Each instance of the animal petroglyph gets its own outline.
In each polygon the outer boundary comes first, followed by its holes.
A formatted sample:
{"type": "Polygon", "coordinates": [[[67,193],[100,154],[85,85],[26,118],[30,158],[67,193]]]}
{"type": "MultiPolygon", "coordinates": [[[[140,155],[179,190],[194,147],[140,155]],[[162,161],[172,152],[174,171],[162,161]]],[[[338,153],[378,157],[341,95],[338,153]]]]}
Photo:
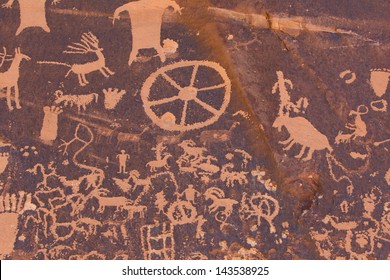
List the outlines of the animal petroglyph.
{"type": "Polygon", "coordinates": [[[212,204],[208,206],[208,211],[209,209],[210,213],[215,213],[215,219],[219,222],[221,223],[221,230],[225,225],[227,220],[231,215],[233,211],[233,206],[239,203],[238,202],[238,201],[232,199],[226,198],[225,199],[225,195],[224,191],[216,187],[212,187],[208,189],[207,189],[205,193],[204,194],[206,200],[211,200],[212,204]]]}
{"type": "Polygon", "coordinates": [[[228,130],[206,130],[201,132],[200,137],[200,141],[204,146],[208,145],[209,146],[213,143],[225,143],[230,146],[231,146],[232,134],[233,129],[237,127],[240,123],[238,122],[234,122],[228,130]]]}
{"type": "Polygon", "coordinates": [[[113,110],[121,100],[126,93],[126,91],[124,90],[115,89],[109,88],[110,89],[105,89],[103,90],[104,98],[104,105],[107,110],[113,110]]]}
{"type": "MultiPolygon", "coordinates": [[[[148,77],[142,87],[141,96],[146,114],[157,125],[161,128],[170,131],[185,131],[202,128],[215,123],[226,110],[230,101],[231,91],[231,82],[227,75],[226,70],[217,63],[208,61],[183,61],[162,67],[148,77]],[[158,84],[159,76],[172,87],[172,91],[175,95],[169,94],[169,96],[159,96],[158,99],[151,99],[153,87],[153,85],[158,84]],[[170,71],[181,68],[192,68],[192,73],[185,85],[181,85],[170,76],[170,71]],[[197,80],[201,77],[198,73],[200,69],[216,74],[220,77],[218,82],[214,85],[202,85],[203,81],[197,80]],[[156,108],[164,105],[175,104],[180,101],[183,105],[179,107],[180,113],[167,111],[162,116],[155,114],[156,108]],[[204,115],[208,118],[189,122],[189,116],[195,117],[193,110],[191,111],[191,105],[200,106],[204,111],[204,115]],[[200,97],[205,95],[206,93],[211,100],[216,95],[223,95],[223,100],[217,109],[215,105],[210,105],[205,97],[200,97]]],[[[195,115],[200,113],[198,111],[195,115]]]]}
{"type": "Polygon", "coordinates": [[[161,259],[166,260],[175,260],[175,254],[174,229],[172,225],[168,223],[157,224],[152,225],[146,225],[141,228],[141,242],[143,250],[143,255],[145,260],[161,259]],[[163,246],[157,246],[160,242],[163,246]]]}
{"type": "Polygon", "coordinates": [[[117,8],[114,13],[113,18],[113,23],[120,18],[121,13],[126,12],[129,14],[131,22],[132,36],[132,48],[128,63],[130,66],[136,58],[139,50],[152,48],[156,50],[160,58],[161,62],[165,62],[166,58],[164,50],[161,44],[161,30],[163,14],[167,8],[171,7],[181,15],[181,8],[175,1],[169,0],[139,0],[139,1],[127,3],[117,8]]]}
{"type": "Polygon", "coordinates": [[[55,106],[49,107],[50,106],[46,106],[43,108],[44,116],[43,122],[40,134],[40,139],[45,143],[49,144],[53,141],[56,140],[58,131],[58,116],[63,112],[61,108],[55,106]]]}
{"type": "MultiPolygon", "coordinates": [[[[30,0],[17,0],[19,4],[20,10],[20,25],[16,31],[16,35],[18,35],[27,28],[34,27],[38,27],[42,28],[46,32],[50,32],[50,29],[47,24],[46,17],[46,2],[49,0],[34,0],[34,3],[30,0]]],[[[15,0],[9,0],[1,6],[4,8],[11,8],[15,0]]],[[[53,6],[57,4],[62,0],[52,0],[51,2],[53,6]]]]}
{"type": "Polygon", "coordinates": [[[169,169],[169,166],[168,159],[172,157],[172,155],[166,152],[165,153],[166,147],[164,144],[160,143],[158,143],[156,147],[152,149],[155,151],[156,155],[156,160],[151,161],[146,164],[146,165],[150,170],[152,172],[156,172],[157,169],[166,168],[164,169],[169,169]]]}
{"type": "Polygon", "coordinates": [[[240,186],[242,186],[248,184],[247,174],[250,172],[240,171],[235,171],[234,168],[234,164],[232,163],[228,163],[224,165],[223,165],[221,169],[221,173],[220,178],[223,182],[225,182],[228,187],[233,188],[236,183],[240,186]]]}
{"type": "Polygon", "coordinates": [[[55,92],[56,100],[53,102],[58,105],[62,103],[63,103],[64,106],[72,106],[76,105],[79,112],[82,108],[85,111],[88,105],[89,105],[93,102],[97,103],[98,101],[98,97],[99,97],[97,93],[92,93],[85,95],[71,95],[73,94],[64,95],[62,91],[59,90],[55,92]]]}
{"type": "Polygon", "coordinates": [[[242,215],[246,220],[252,217],[257,217],[257,225],[260,226],[261,224],[261,219],[264,219],[269,225],[270,229],[270,233],[275,233],[276,229],[273,223],[273,221],[279,213],[280,209],[279,203],[276,199],[271,196],[267,194],[263,194],[259,193],[253,195],[249,197],[247,193],[244,193],[241,202],[241,207],[240,211],[242,215]]]}
{"type": "MultiPolygon", "coordinates": [[[[6,88],[7,107],[11,112],[14,108],[11,103],[11,99],[12,89],[14,90],[15,101],[15,105],[16,109],[21,109],[19,94],[19,85],[18,85],[20,74],[19,70],[21,62],[24,60],[28,61],[32,59],[21,52],[20,48],[15,48],[15,55],[13,60],[8,70],[4,72],[0,73],[0,89],[6,88]]],[[[5,58],[5,53],[4,56],[5,58]]]]}
{"type": "Polygon", "coordinates": [[[11,196],[8,192],[6,195],[0,196],[0,233],[1,231],[0,240],[0,259],[2,259],[13,252],[16,239],[18,231],[18,226],[19,216],[28,211],[34,211],[37,207],[32,202],[32,195],[21,191],[17,194],[12,194],[11,196]]]}
{"type": "Polygon", "coordinates": [[[66,66],[70,68],[70,69],[65,76],[66,77],[71,73],[77,74],[80,86],[85,86],[89,83],[86,78],[86,74],[89,74],[98,71],[105,77],[107,78],[115,73],[110,70],[106,65],[105,57],[103,53],[103,48],[99,48],[99,40],[95,35],[90,32],[83,34],[81,38],[81,43],[76,43],[68,46],[68,50],[65,50],[64,53],[73,54],[84,54],[93,53],[96,55],[97,59],[91,62],[87,62],[83,64],[74,64],[72,65],[60,62],[44,61],[38,61],[39,64],[49,64],[66,66]]]}
{"type": "Polygon", "coordinates": [[[355,117],[354,123],[348,123],[345,127],[353,131],[351,134],[343,134],[340,130],[336,137],[335,142],[336,144],[343,143],[348,143],[358,137],[365,137],[367,133],[367,127],[361,116],[367,114],[368,112],[368,108],[364,105],[360,105],[357,109],[356,111],[352,110],[349,115],[355,117]]]}
{"type": "Polygon", "coordinates": [[[390,75],[390,69],[373,69],[371,70],[370,79],[371,87],[372,87],[376,95],[376,96],[381,97],[385,94],[389,83],[390,75]]]}

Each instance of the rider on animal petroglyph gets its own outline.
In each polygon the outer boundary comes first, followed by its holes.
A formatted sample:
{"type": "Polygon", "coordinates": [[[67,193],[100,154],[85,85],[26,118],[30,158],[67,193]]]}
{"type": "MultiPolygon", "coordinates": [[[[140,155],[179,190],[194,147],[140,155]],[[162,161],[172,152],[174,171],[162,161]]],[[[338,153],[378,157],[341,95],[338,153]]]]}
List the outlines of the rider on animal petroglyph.
{"type": "MultiPolygon", "coordinates": [[[[321,133],[306,119],[302,117],[290,117],[291,102],[289,100],[289,95],[284,85],[285,81],[282,72],[278,70],[277,74],[279,80],[276,87],[279,88],[280,98],[281,101],[278,115],[273,124],[273,127],[278,129],[280,133],[283,127],[285,127],[289,134],[289,139],[282,141],[278,141],[281,145],[288,145],[282,149],[288,152],[294,144],[298,144],[302,146],[300,153],[294,157],[306,161],[312,159],[312,154],[316,151],[327,149],[331,153],[333,150],[326,136],[321,133]],[[308,150],[307,155],[303,157],[307,149],[308,150]]],[[[272,93],[276,92],[275,87],[272,93]]],[[[303,104],[309,104],[303,101],[303,104]]]]}
{"type": "Polygon", "coordinates": [[[98,71],[105,77],[107,78],[116,73],[112,72],[106,65],[105,57],[103,53],[103,48],[99,48],[99,40],[95,35],[90,32],[87,33],[83,33],[81,40],[82,43],[76,43],[68,46],[68,50],[65,50],[64,53],[73,54],[84,54],[93,53],[96,55],[97,59],[94,61],[81,64],[75,64],[71,65],[66,63],[49,61],[38,61],[38,64],[45,64],[60,65],[69,67],[70,69],[65,76],[66,77],[71,73],[77,74],[80,86],[85,86],[90,83],[86,78],[86,74],[92,73],[98,71]]]}
{"type": "MultiPolygon", "coordinates": [[[[15,48],[15,56],[8,70],[4,72],[0,73],[0,89],[5,88],[7,93],[7,105],[10,112],[15,108],[12,105],[11,101],[12,87],[14,90],[16,109],[21,109],[19,97],[19,86],[18,84],[20,75],[19,70],[22,60],[26,60],[28,61],[32,59],[28,56],[21,53],[20,48],[15,48]]],[[[3,59],[5,59],[6,55],[4,52],[3,59]]]]}
{"type": "MultiPolygon", "coordinates": [[[[47,24],[46,17],[46,2],[49,0],[16,0],[19,2],[20,12],[20,25],[16,32],[16,35],[19,35],[24,29],[32,27],[38,27],[42,28],[46,32],[50,32],[50,29],[47,24]]],[[[9,0],[1,6],[4,8],[11,8],[15,0],[9,0]]],[[[52,0],[52,5],[58,4],[62,0],[52,0]]]]}
{"type": "Polygon", "coordinates": [[[169,169],[168,159],[172,157],[172,156],[170,153],[164,152],[166,150],[166,146],[162,143],[158,143],[156,147],[151,150],[156,150],[156,160],[151,161],[146,164],[146,166],[151,170],[149,171],[154,172],[158,169],[162,168],[169,169]]]}
{"type": "Polygon", "coordinates": [[[352,130],[352,134],[343,134],[340,130],[335,140],[336,145],[337,144],[342,143],[350,143],[350,141],[355,139],[358,137],[365,137],[367,133],[367,127],[361,116],[367,114],[369,110],[365,105],[360,105],[357,109],[357,111],[351,110],[349,116],[354,116],[355,118],[354,123],[348,123],[345,127],[348,129],[352,130]]]}
{"type": "Polygon", "coordinates": [[[163,14],[167,8],[171,7],[181,15],[181,8],[175,1],[169,0],[140,0],[138,1],[128,3],[121,6],[115,10],[113,18],[113,23],[120,18],[121,12],[126,12],[130,15],[132,32],[132,44],[133,44],[128,63],[130,66],[136,58],[139,50],[144,49],[154,48],[157,52],[160,58],[161,62],[165,62],[166,56],[163,48],[161,45],[161,30],[163,14]]]}

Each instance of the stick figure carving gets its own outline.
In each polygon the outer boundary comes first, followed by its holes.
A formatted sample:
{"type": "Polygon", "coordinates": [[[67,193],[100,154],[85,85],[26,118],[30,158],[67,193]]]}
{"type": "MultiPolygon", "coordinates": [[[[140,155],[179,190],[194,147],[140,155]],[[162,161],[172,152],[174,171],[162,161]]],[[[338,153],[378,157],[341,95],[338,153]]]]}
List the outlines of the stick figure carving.
{"type": "Polygon", "coordinates": [[[105,57],[103,53],[103,48],[99,48],[99,40],[95,35],[90,32],[83,34],[81,38],[81,43],[76,43],[68,46],[68,50],[65,50],[64,53],[73,54],[81,54],[94,53],[97,58],[95,61],[88,62],[81,64],[75,64],[71,65],[66,63],[49,61],[38,61],[37,64],[45,64],[60,65],[69,67],[70,69],[65,76],[66,77],[71,73],[77,74],[80,86],[85,86],[90,83],[86,78],[86,74],[92,73],[98,71],[105,77],[107,78],[115,73],[109,69],[106,65],[105,57]]]}
{"type": "MultiPolygon", "coordinates": [[[[7,104],[10,111],[12,111],[14,108],[11,103],[11,92],[12,88],[14,89],[16,109],[21,109],[19,97],[19,88],[18,83],[20,74],[19,70],[22,60],[26,60],[28,61],[32,59],[26,55],[21,53],[20,48],[15,48],[15,56],[8,70],[4,72],[0,73],[0,89],[6,88],[7,94],[7,104]]],[[[6,56],[6,54],[3,55],[6,56]]]]}
{"type": "Polygon", "coordinates": [[[131,20],[132,36],[132,44],[133,44],[128,63],[130,66],[136,58],[139,50],[152,48],[156,50],[160,58],[161,62],[165,62],[166,56],[163,48],[161,45],[161,30],[163,14],[167,8],[171,7],[181,15],[181,8],[175,1],[169,0],[140,0],[138,1],[132,2],[122,5],[115,10],[113,18],[113,24],[115,20],[120,19],[120,14],[126,11],[129,15],[131,20]]]}
{"type": "MultiPolygon", "coordinates": [[[[19,2],[20,12],[20,25],[16,32],[16,35],[19,35],[24,29],[32,27],[38,27],[42,28],[46,32],[50,32],[50,29],[47,24],[46,17],[46,2],[49,0],[16,0],[19,2]]],[[[5,9],[11,8],[15,0],[8,0],[4,5],[3,3],[2,8],[7,8],[5,9]]],[[[52,0],[52,5],[58,4],[62,0],[52,0]]]]}

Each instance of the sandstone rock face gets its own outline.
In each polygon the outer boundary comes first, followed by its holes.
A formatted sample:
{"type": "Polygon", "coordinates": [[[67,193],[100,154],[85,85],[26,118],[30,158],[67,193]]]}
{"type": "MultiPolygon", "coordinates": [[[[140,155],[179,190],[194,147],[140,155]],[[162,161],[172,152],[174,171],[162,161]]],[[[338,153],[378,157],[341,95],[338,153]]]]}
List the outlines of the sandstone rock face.
{"type": "Polygon", "coordinates": [[[390,33],[388,22],[390,4],[383,1],[324,1],[253,1],[116,0],[86,1],[80,0],[44,1],[31,5],[22,0],[4,2],[0,25],[0,87],[3,93],[0,104],[0,258],[5,259],[388,259],[390,243],[389,95],[390,63],[388,53],[390,33]]]}

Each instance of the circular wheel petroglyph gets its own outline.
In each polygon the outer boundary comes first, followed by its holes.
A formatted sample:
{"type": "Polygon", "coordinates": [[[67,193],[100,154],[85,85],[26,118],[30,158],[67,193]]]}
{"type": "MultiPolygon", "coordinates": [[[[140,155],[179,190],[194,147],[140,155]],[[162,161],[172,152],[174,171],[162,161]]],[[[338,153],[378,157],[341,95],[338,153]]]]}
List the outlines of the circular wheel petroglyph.
{"type": "Polygon", "coordinates": [[[141,92],[141,96],[144,106],[145,112],[154,123],[163,129],[171,131],[185,131],[197,129],[208,126],[216,122],[225,111],[230,101],[231,93],[231,82],[227,74],[225,69],[215,62],[207,61],[181,61],[161,68],[149,76],[143,85],[141,92]],[[159,96],[158,99],[151,99],[153,86],[160,77],[167,82],[172,91],[177,93],[175,95],[165,96],[159,96]],[[156,113],[159,107],[165,105],[170,104],[179,101],[183,104],[177,107],[180,112],[180,117],[177,118],[171,111],[166,112],[160,116],[156,113]],[[187,68],[191,69],[191,75],[185,77],[186,81],[179,82],[169,75],[170,71],[183,68],[183,75],[187,74],[184,69],[187,68]],[[210,71],[210,76],[217,74],[219,80],[215,84],[201,86],[207,82],[202,80],[206,77],[202,76],[198,80],[200,68],[204,71],[210,71]],[[189,120],[191,115],[203,114],[199,112],[194,112],[194,103],[201,107],[203,111],[208,113],[205,120],[192,122],[189,120]],[[214,97],[219,97],[222,101],[217,105],[208,103],[214,97]],[[206,94],[207,98],[200,98],[199,94],[206,94]]]}

